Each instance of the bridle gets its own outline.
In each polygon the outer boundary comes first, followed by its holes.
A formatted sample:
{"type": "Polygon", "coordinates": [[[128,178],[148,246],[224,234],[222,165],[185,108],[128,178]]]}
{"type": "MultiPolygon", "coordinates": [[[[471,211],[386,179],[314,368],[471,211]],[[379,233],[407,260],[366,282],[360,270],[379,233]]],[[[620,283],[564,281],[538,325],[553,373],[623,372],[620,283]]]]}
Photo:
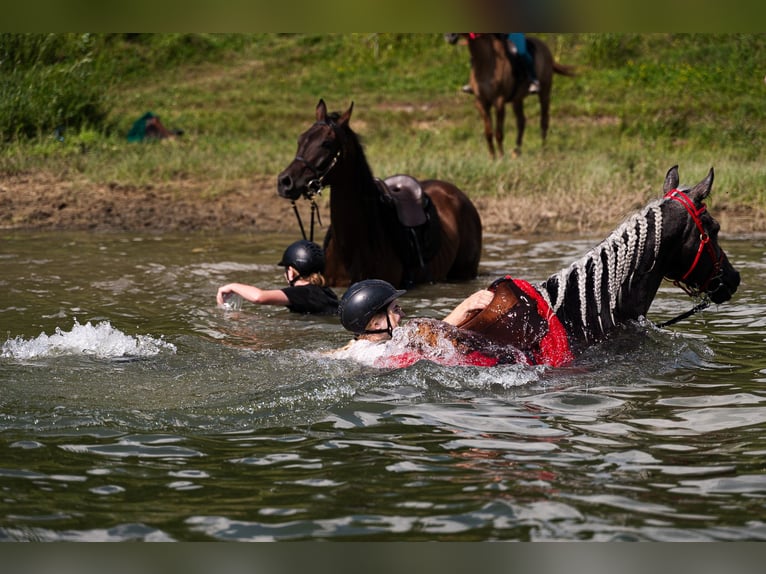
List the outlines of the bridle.
{"type": "Polygon", "coordinates": [[[316,166],[312,164],[309,160],[300,155],[296,155],[295,160],[301,162],[312,171],[314,175],[314,179],[309,180],[306,185],[307,190],[302,193],[308,199],[313,199],[314,196],[321,193],[321,191],[325,186],[325,179],[327,176],[335,166],[341,155],[341,149],[339,149],[332,158],[327,168],[320,173],[316,166]]]}
{"type": "Polygon", "coordinates": [[[673,284],[681,289],[690,296],[696,298],[702,297],[703,301],[690,310],[670,320],[658,325],[660,327],[666,327],[686,318],[708,307],[710,303],[707,288],[714,279],[720,278],[723,259],[723,251],[717,257],[709,235],[702,223],[701,216],[706,210],[706,206],[703,202],[698,209],[687,195],[676,188],[667,192],[664,197],[679,202],[685,209],[695,224],[699,232],[699,246],[694,259],[688,270],[678,280],[673,280],[673,284]],[[713,267],[707,278],[695,289],[684,283],[692,274],[701,260],[703,253],[707,253],[713,267]]]}
{"type": "MultiPolygon", "coordinates": [[[[318,168],[310,161],[300,155],[296,155],[294,160],[302,163],[313,173],[314,178],[309,180],[306,185],[306,190],[302,192],[302,196],[310,201],[311,207],[310,236],[308,240],[313,241],[314,231],[314,222],[315,216],[320,228],[322,224],[318,206],[315,200],[315,196],[320,195],[322,190],[325,186],[325,179],[337,163],[341,155],[342,148],[339,148],[332,158],[327,168],[320,172],[318,168]]],[[[296,204],[296,200],[290,200],[304,240],[307,238],[301,217],[296,204]]],[[[331,127],[337,132],[337,126],[331,122],[324,122],[331,127]]]]}

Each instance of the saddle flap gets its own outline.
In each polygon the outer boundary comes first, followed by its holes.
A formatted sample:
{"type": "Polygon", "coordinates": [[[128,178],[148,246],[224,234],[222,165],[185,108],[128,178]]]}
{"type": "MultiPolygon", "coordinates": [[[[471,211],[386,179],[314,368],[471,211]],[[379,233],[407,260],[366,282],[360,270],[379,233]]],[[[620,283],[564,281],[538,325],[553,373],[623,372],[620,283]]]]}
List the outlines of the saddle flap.
{"type": "Polygon", "coordinates": [[[423,203],[423,191],[421,185],[416,179],[409,175],[399,174],[387,178],[383,180],[384,188],[384,194],[391,200],[395,207],[399,221],[406,227],[416,227],[427,223],[427,218],[423,203]]]}
{"type": "Polygon", "coordinates": [[[548,323],[538,312],[536,302],[529,297],[514,283],[511,278],[496,281],[494,285],[494,296],[491,302],[482,310],[459,326],[462,329],[473,331],[482,334],[489,339],[499,344],[510,345],[521,350],[528,350],[536,347],[548,331],[548,323]]]}

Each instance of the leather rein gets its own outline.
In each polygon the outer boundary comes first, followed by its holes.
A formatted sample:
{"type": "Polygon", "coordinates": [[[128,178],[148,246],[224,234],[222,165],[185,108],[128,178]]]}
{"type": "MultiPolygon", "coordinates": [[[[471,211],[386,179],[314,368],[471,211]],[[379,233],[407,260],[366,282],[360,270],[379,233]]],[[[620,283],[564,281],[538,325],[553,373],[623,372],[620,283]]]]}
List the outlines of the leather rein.
{"type": "Polygon", "coordinates": [[[681,289],[692,297],[704,297],[703,301],[691,309],[670,320],[657,325],[661,328],[672,325],[710,306],[710,301],[705,291],[713,279],[718,278],[721,272],[723,253],[717,257],[709,235],[703,225],[700,217],[706,210],[706,205],[702,202],[700,208],[696,208],[692,200],[684,193],[675,188],[665,194],[665,198],[677,201],[684,207],[694,222],[700,234],[700,243],[695,258],[686,273],[679,280],[674,280],[673,284],[681,289]],[[713,269],[707,278],[698,288],[694,289],[683,283],[693,273],[700,261],[703,253],[707,253],[713,264],[713,269]]]}

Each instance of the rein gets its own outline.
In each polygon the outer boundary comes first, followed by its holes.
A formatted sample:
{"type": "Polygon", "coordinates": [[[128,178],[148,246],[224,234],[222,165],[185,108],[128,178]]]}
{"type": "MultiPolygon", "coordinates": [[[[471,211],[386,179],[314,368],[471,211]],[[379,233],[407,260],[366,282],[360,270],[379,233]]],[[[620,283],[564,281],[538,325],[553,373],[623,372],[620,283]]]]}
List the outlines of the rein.
{"type": "Polygon", "coordinates": [[[315,215],[320,228],[322,225],[319,208],[312,195],[309,199],[311,204],[310,236],[307,238],[301,217],[297,206],[295,200],[291,201],[292,206],[304,240],[308,239],[308,240],[313,242],[314,232],[314,225],[315,215]]]}
{"type": "Polygon", "coordinates": [[[723,255],[717,258],[709,236],[703,225],[700,217],[706,210],[706,206],[703,202],[698,210],[689,197],[677,189],[673,189],[666,193],[665,197],[679,202],[686,210],[694,222],[700,234],[700,243],[692,264],[680,280],[674,280],[673,284],[681,289],[690,296],[695,297],[702,294],[706,297],[701,303],[674,318],[656,325],[662,328],[675,324],[708,307],[710,303],[705,291],[712,280],[720,275],[723,255]],[[707,253],[713,263],[713,268],[709,276],[696,290],[682,283],[695,271],[704,251],[707,253]]]}
{"type": "Polygon", "coordinates": [[[705,300],[691,309],[667,321],[661,323],[655,324],[659,328],[664,328],[670,326],[683,320],[705,309],[710,305],[710,301],[705,300]]]}

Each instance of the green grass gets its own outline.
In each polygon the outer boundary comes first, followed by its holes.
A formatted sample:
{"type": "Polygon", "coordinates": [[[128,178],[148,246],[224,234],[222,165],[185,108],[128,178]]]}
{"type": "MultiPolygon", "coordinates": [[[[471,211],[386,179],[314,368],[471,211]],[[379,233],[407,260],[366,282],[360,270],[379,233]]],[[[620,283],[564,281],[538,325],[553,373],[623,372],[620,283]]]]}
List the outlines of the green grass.
{"type": "MultiPolygon", "coordinates": [[[[760,210],[766,208],[766,171],[763,152],[766,136],[766,88],[761,57],[766,51],[766,35],[634,34],[542,34],[559,62],[577,67],[577,78],[554,78],[550,132],[545,150],[540,146],[539,107],[534,97],[525,100],[528,120],[522,157],[490,161],[472,98],[458,91],[469,75],[467,47],[448,45],[440,34],[309,34],[0,35],[3,109],[0,113],[0,173],[44,171],[62,178],[77,176],[95,182],[133,185],[194,179],[206,183],[212,197],[231,182],[263,177],[274,178],[295,154],[297,136],[312,123],[317,99],[324,98],[331,110],[341,110],[354,101],[353,127],[362,136],[373,171],[381,176],[398,172],[453,180],[473,196],[535,196],[548,200],[594,203],[613,193],[621,202],[635,194],[637,205],[660,189],[666,169],[679,163],[683,183],[696,183],[714,165],[717,190],[712,202],[760,210]],[[130,144],[124,139],[133,121],[147,111],[158,113],[167,127],[184,129],[185,135],[173,144],[130,144]],[[63,142],[54,137],[55,126],[66,124],[63,142]]],[[[509,108],[506,121],[506,149],[511,150],[515,129],[509,108]]]]}

